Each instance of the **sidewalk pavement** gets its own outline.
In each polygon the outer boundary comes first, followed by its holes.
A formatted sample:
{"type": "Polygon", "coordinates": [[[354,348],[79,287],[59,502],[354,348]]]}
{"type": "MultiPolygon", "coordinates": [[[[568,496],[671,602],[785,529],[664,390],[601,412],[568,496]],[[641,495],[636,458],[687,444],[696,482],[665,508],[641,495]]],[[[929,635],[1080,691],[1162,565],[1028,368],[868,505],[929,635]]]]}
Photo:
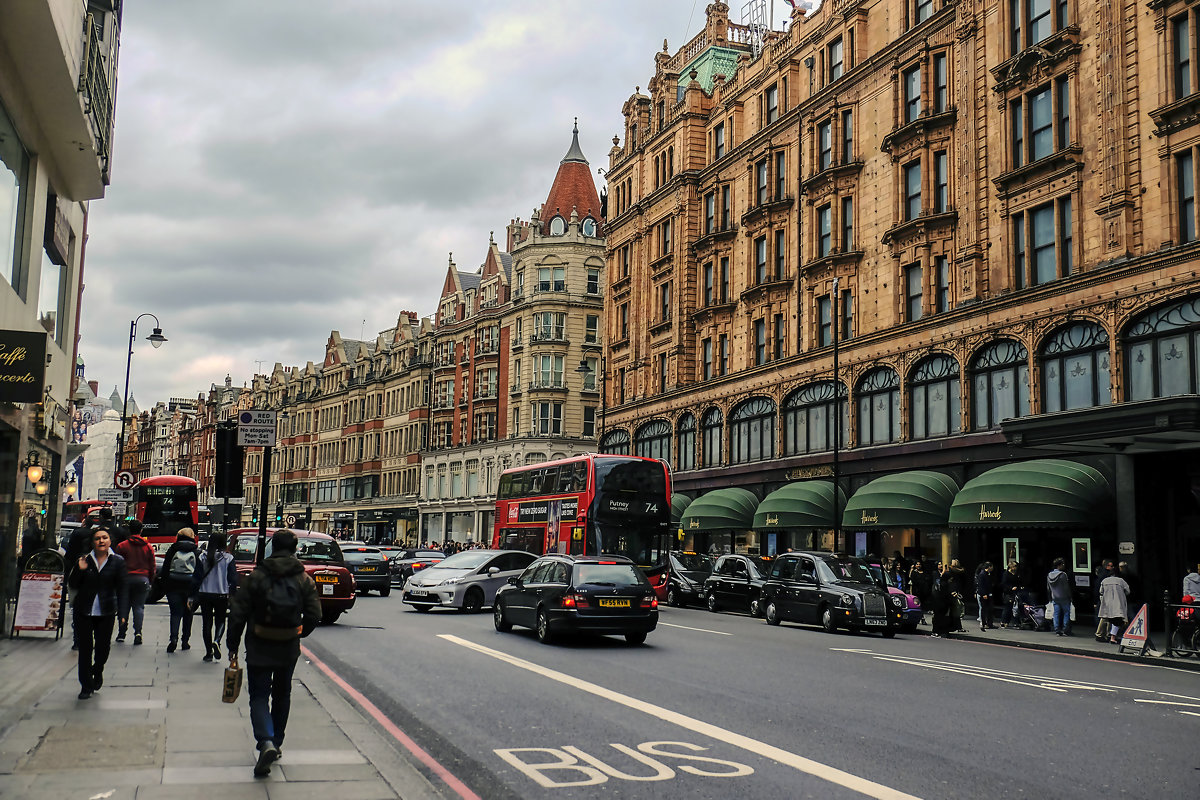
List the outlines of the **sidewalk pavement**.
{"type": "Polygon", "coordinates": [[[168,611],[163,604],[146,607],[143,647],[113,643],[103,689],[87,701],[77,700],[76,653],[71,650],[70,626],[58,642],[50,634],[34,633],[0,641],[0,796],[36,800],[320,800],[440,800],[443,796],[430,781],[302,655],[296,669],[284,755],[266,779],[252,777],[255,754],[245,687],[234,705],[220,702],[224,662],[204,663],[198,614],[190,650],[167,655],[168,611]]]}

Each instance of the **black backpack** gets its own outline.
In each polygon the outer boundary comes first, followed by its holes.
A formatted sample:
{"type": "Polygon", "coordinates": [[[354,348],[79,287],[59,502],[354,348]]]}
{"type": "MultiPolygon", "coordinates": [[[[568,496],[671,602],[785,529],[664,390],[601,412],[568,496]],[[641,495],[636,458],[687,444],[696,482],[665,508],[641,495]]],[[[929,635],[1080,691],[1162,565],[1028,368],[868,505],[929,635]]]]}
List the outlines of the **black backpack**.
{"type": "Polygon", "coordinates": [[[267,580],[266,588],[255,607],[254,622],[254,633],[261,638],[278,641],[284,641],[299,638],[302,633],[304,602],[299,582],[296,576],[278,576],[264,570],[267,580]]]}

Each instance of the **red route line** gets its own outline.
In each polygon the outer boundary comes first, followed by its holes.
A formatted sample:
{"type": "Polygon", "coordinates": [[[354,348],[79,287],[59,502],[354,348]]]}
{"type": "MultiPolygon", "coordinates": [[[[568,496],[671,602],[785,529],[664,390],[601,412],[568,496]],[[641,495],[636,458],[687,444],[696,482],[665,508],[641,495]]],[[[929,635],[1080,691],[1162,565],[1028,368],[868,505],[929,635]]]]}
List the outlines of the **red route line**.
{"type": "Polygon", "coordinates": [[[331,668],[315,656],[309,648],[302,646],[302,653],[390,734],[414,756],[436,774],[446,785],[457,793],[464,800],[483,800],[389,719],[382,711],[331,668]]]}

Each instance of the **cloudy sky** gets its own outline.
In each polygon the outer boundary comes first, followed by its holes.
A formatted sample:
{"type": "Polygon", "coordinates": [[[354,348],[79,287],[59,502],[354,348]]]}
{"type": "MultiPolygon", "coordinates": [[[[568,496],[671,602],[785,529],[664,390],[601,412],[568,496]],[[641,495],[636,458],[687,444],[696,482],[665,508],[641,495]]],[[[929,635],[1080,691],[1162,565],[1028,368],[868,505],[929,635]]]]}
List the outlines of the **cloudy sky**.
{"type": "MultiPolygon", "coordinates": [[[[158,1],[126,3],[121,45],[112,184],[104,199],[91,204],[79,353],[105,396],[123,382],[129,321],[142,312],[156,313],[169,343],[154,351],[145,340],[154,320],[139,322],[130,392],[142,408],[170,397],[193,397],[229,374],[239,386],[260,370],[321,360],[329,330],[367,339],[394,324],[400,310],[433,313],[450,251],[460,270],[474,270],[482,262],[491,230],[502,244],[504,225],[544,202],[559,161],[569,147],[573,117],[579,117],[581,144],[593,167],[606,167],[611,137],[622,129],[621,104],[653,75],[653,57],[666,37],[672,52],[703,27],[705,0],[499,0],[480,4],[415,0],[211,0],[201,6],[158,1]]],[[[777,19],[790,10],[784,0],[774,0],[777,19]]]]}

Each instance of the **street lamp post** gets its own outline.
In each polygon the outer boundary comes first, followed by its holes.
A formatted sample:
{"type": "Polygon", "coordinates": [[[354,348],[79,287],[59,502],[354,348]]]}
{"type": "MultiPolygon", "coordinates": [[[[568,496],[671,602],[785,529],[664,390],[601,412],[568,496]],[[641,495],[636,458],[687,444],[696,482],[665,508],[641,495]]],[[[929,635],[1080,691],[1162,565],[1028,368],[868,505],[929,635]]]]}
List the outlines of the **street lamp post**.
{"type": "Polygon", "coordinates": [[[833,347],[834,441],[832,464],[833,490],[833,550],[840,553],[838,546],[841,529],[841,514],[838,491],[839,479],[839,453],[841,446],[841,398],[839,374],[839,316],[841,312],[839,285],[839,279],[835,277],[833,282],[832,297],[830,306],[833,347]]]}
{"type": "Polygon", "coordinates": [[[118,443],[115,471],[122,469],[125,440],[131,363],[137,323],[142,317],[149,316],[153,318],[156,326],[147,338],[155,349],[168,340],[162,334],[159,319],[153,314],[148,312],[141,314],[132,321],[130,329],[124,392],[120,436],[118,443]]]}
{"type": "MultiPolygon", "coordinates": [[[[606,368],[605,357],[601,353],[599,364],[599,375],[597,376],[601,399],[599,428],[597,434],[597,451],[601,451],[601,443],[604,435],[606,404],[606,368]]],[[[584,375],[586,380],[587,376],[597,373],[589,363],[589,359],[583,358],[575,372],[584,375]]]]}

